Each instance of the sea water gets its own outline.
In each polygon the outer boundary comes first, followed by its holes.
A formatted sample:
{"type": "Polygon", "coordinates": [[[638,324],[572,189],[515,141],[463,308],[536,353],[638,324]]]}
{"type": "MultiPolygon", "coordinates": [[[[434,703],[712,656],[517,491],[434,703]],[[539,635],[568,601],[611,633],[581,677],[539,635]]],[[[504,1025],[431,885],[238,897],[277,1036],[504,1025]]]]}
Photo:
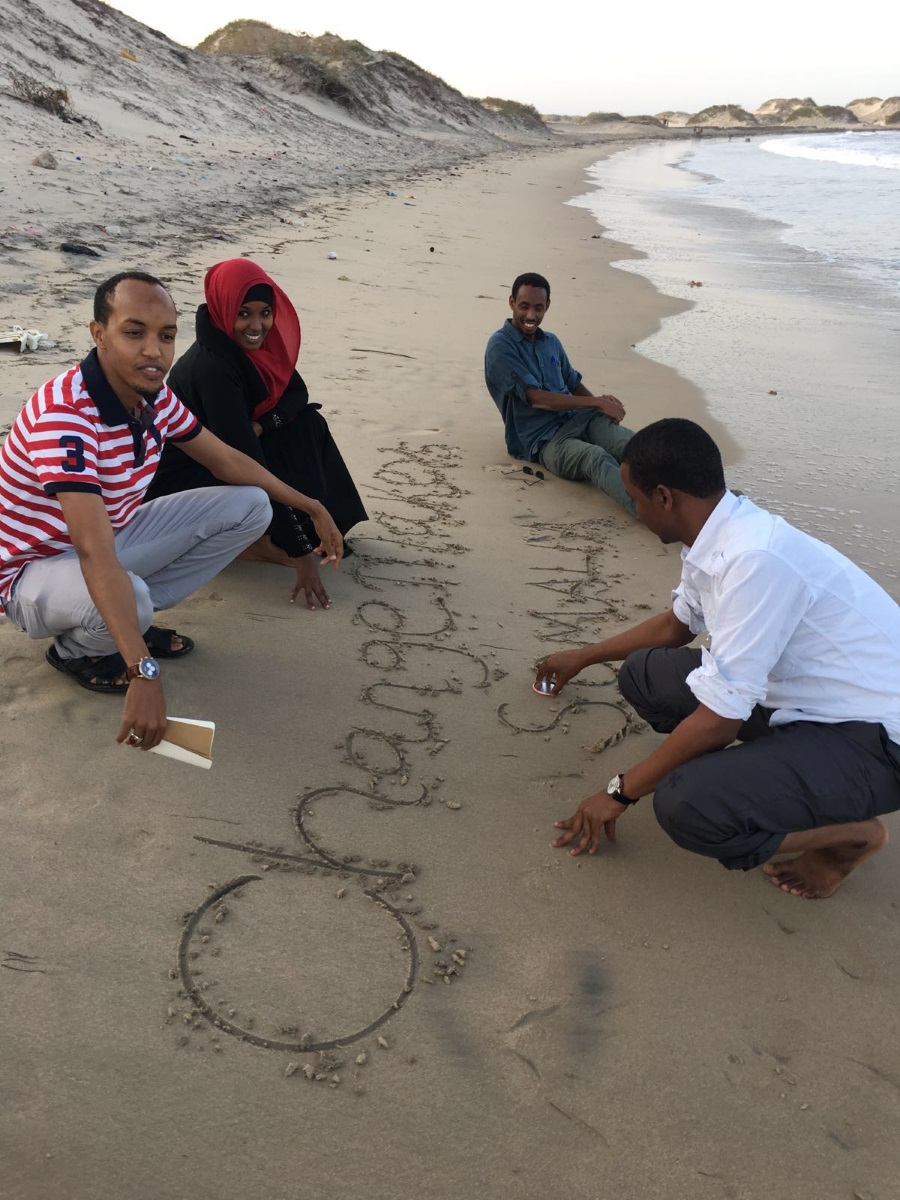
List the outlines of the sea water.
{"type": "Polygon", "coordinates": [[[641,353],[671,366],[703,387],[712,414],[729,429],[743,450],[742,459],[729,469],[729,479],[763,505],[841,549],[876,577],[897,598],[900,593],[900,131],[816,135],[806,134],[656,143],[622,151],[590,168],[591,191],[570,202],[590,208],[608,236],[638,249],[646,256],[616,264],[649,277],[660,290],[693,302],[690,310],[664,321],[661,329],[638,346],[641,353]]]}

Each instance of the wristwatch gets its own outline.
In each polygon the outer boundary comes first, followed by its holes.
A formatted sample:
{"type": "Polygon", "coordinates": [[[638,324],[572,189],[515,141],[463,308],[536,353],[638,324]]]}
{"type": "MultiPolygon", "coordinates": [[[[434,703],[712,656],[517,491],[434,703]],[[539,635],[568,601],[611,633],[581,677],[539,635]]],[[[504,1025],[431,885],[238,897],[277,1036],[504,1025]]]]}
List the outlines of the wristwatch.
{"type": "Polygon", "coordinates": [[[607,788],[607,794],[618,802],[628,806],[636,804],[639,798],[631,799],[624,792],[624,774],[618,774],[609,781],[607,788]]]}
{"type": "Polygon", "coordinates": [[[145,657],[137,664],[127,667],[126,674],[126,678],[128,682],[138,679],[153,681],[159,679],[161,672],[158,662],[153,657],[145,657]]]}

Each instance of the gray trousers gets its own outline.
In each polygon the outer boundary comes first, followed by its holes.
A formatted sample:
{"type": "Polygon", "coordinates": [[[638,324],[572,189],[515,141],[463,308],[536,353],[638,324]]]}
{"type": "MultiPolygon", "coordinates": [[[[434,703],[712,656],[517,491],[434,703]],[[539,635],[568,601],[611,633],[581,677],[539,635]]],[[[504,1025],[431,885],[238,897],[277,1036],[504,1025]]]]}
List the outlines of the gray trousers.
{"type": "MultiPolygon", "coordinates": [[[[154,612],[174,606],[211,579],[265,532],[272,518],[268,497],[260,488],[220,486],[163,496],[140,507],[129,524],[115,534],[116,555],[133,583],[141,632],[150,626],[154,612]]],[[[75,550],[30,562],[15,580],[10,598],[3,604],[8,618],[32,639],[54,637],[61,659],[104,656],[117,648],[88,591],[75,550]]]]}
{"type": "MultiPolygon", "coordinates": [[[[883,726],[859,722],[824,724],[804,721],[770,727],[770,711],[758,706],[737,734],[743,744],[707,754],[671,771],[657,786],[653,806],[661,826],[680,847],[718,860],[727,868],[749,870],[771,859],[787,834],[829,825],[864,821],[900,808],[900,748],[889,740],[883,726]]],[[[657,732],[668,733],[699,706],[685,679],[701,662],[701,651],[691,648],[642,650],[627,657],[619,673],[620,693],[657,732]]]]}
{"type": "Polygon", "coordinates": [[[542,465],[554,474],[565,479],[590,482],[617,502],[631,515],[636,515],[636,509],[622,482],[619,466],[624,448],[633,435],[631,431],[597,410],[585,410],[564,424],[549,442],[542,447],[539,456],[542,465]]]}

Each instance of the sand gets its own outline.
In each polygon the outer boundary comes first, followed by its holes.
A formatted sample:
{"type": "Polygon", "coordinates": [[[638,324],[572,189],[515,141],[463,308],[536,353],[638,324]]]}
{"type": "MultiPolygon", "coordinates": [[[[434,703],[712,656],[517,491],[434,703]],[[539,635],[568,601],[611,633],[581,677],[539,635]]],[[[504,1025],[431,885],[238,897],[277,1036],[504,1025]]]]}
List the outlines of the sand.
{"type": "MultiPolygon", "coordinates": [[[[180,347],[187,348],[205,265],[247,251],[296,299],[305,332],[300,366],[358,481],[373,518],[352,537],[357,552],[330,581],[334,610],[312,614],[288,603],[290,575],[278,568],[237,563],[169,616],[198,649],[164,671],[170,712],[216,720],[215,764],[209,773],[115,746],[119,701],[85,694],[45,666],[42,647],[0,623],[4,751],[0,1073],[0,1194],[7,1200],[156,1200],[365,1196],[778,1200],[892,1196],[898,1171],[897,854],[892,845],[828,903],[806,903],[677,850],[657,828],[648,800],[620,821],[619,844],[586,861],[549,849],[553,822],[655,743],[630,720],[604,667],[552,702],[531,694],[532,663],[545,651],[597,637],[666,604],[679,559],[588,486],[525,478],[504,452],[501,424],[480,378],[483,343],[504,318],[510,279],[524,268],[547,272],[555,289],[549,322],[592,387],[619,394],[635,427],[670,412],[701,418],[738,455],[690,382],[642,358],[632,346],[681,305],[607,263],[627,252],[601,239],[588,212],[561,203],[579,191],[595,150],[505,156],[415,179],[322,196],[293,227],[250,221],[218,241],[172,247],[152,226],[134,263],[169,278],[183,315],[180,347]]],[[[5,420],[33,387],[85,350],[92,262],[80,290],[54,295],[55,273],[39,284],[42,326],[61,346],[4,362],[5,420]]]]}

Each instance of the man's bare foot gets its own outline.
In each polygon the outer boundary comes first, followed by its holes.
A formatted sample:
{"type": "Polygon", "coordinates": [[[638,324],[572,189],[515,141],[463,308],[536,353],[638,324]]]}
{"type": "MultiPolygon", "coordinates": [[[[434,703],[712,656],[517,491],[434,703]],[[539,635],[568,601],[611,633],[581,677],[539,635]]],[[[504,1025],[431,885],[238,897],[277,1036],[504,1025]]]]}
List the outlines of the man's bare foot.
{"type": "Polygon", "coordinates": [[[879,819],[852,825],[851,840],[820,849],[811,849],[790,860],[764,864],[762,869],[774,886],[791,895],[810,899],[830,897],[841,885],[853,869],[881,850],[888,841],[888,830],[879,819]]]}

